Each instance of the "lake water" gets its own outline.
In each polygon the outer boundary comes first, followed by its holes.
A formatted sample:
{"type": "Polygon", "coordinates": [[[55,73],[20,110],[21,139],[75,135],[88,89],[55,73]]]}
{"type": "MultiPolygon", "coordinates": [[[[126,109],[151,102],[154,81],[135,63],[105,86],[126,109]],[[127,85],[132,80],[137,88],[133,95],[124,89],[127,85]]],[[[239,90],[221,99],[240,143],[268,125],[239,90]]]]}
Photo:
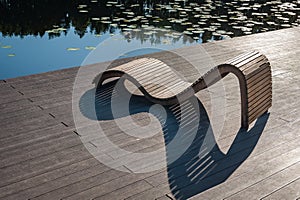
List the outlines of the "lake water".
{"type": "Polygon", "coordinates": [[[295,0],[285,1],[255,1],[251,0],[225,1],[200,0],[196,1],[187,0],[161,1],[130,1],[64,0],[39,1],[27,0],[0,0],[0,79],[4,79],[77,66],[83,63],[101,62],[122,57],[127,57],[159,51],[172,49],[184,46],[245,35],[291,27],[300,26],[300,1],[295,0]],[[100,48],[102,52],[96,60],[85,62],[85,58],[96,48],[100,48]]]}

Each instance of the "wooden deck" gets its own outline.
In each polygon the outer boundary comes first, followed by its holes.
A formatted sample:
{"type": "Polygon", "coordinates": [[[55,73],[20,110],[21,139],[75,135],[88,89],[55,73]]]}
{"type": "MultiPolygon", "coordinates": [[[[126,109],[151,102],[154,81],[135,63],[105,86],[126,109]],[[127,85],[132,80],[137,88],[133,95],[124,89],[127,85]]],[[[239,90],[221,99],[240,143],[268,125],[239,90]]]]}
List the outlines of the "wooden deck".
{"type": "MultiPolygon", "coordinates": [[[[234,76],[227,76],[222,84],[217,83],[214,87],[225,87],[226,95],[220,97],[226,99],[226,119],[221,135],[216,140],[218,146],[208,153],[207,157],[199,156],[197,140],[192,143],[191,149],[178,160],[162,169],[146,173],[130,173],[130,166],[123,166],[123,171],[114,170],[95,159],[83,145],[74,123],[72,111],[72,95],[73,85],[78,68],[74,68],[0,81],[0,120],[1,127],[0,140],[0,199],[155,199],[263,199],[300,199],[300,136],[299,132],[300,122],[300,70],[299,65],[300,45],[300,28],[292,28],[282,30],[241,37],[228,40],[204,44],[202,46],[212,57],[216,63],[221,63],[228,59],[246,51],[256,50],[266,55],[270,61],[272,68],[273,90],[273,104],[268,115],[264,115],[248,132],[239,131],[240,121],[240,105],[236,104],[240,97],[238,83],[234,76]]],[[[167,138],[163,130],[149,139],[139,140],[123,133],[112,120],[99,120],[100,125],[105,128],[107,137],[115,144],[131,152],[147,152],[164,148],[167,138]]],[[[174,66],[187,80],[192,81],[197,78],[191,69],[172,54],[162,52],[151,56],[168,61],[169,66],[174,66]]],[[[202,111],[207,113],[209,119],[214,107],[210,104],[208,90],[197,93],[202,111]]],[[[175,50],[197,63],[201,64],[201,57],[197,53],[197,46],[175,50]]],[[[139,124],[147,124],[148,118],[144,111],[135,115],[130,119],[139,124]]],[[[123,157],[108,149],[107,155],[114,160],[123,157]]],[[[148,163],[137,162],[141,168],[147,168],[156,161],[150,159],[148,163]]],[[[92,130],[93,127],[81,125],[84,130],[92,130]]],[[[210,121],[214,129],[214,118],[210,121]]],[[[166,160],[168,155],[166,148],[166,160]]],[[[100,63],[100,67],[105,65],[100,63]]]]}

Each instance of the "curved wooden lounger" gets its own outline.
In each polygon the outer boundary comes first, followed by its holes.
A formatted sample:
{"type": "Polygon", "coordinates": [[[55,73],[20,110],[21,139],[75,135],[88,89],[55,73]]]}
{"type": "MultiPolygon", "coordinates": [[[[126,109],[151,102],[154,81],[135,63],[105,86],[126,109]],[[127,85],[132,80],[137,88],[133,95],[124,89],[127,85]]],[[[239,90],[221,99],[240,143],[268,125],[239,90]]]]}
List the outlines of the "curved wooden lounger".
{"type": "Polygon", "coordinates": [[[115,77],[122,77],[127,79],[136,85],[146,98],[155,103],[166,105],[175,104],[189,98],[200,90],[204,89],[220,80],[228,74],[232,73],[236,75],[239,81],[241,98],[241,127],[248,129],[248,125],[268,110],[272,104],[272,91],[271,68],[267,58],[261,53],[254,51],[240,55],[224,63],[213,68],[193,83],[191,83],[184,81],[167,65],[158,59],[152,58],[141,58],[119,66],[109,69],[101,74],[101,78],[99,79],[98,86],[102,85],[104,80],[115,77]]]}

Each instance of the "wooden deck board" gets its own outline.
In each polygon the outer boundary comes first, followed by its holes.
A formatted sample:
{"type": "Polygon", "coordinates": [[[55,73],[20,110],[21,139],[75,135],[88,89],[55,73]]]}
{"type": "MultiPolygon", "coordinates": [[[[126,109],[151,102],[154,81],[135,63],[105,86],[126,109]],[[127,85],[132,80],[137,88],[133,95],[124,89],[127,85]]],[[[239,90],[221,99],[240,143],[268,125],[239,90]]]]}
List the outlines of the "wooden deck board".
{"type": "MultiPolygon", "coordinates": [[[[165,168],[154,172],[143,174],[132,174],[111,169],[98,161],[85,149],[75,131],[72,112],[72,94],[73,84],[78,68],[71,68],[63,70],[5,80],[0,82],[0,120],[1,131],[0,138],[0,198],[7,199],[86,199],[90,198],[107,199],[159,199],[170,198],[165,195],[173,196],[170,181],[176,181],[172,184],[191,192],[198,189],[180,184],[179,180],[185,180],[185,171],[172,174],[165,168]]],[[[299,198],[299,174],[300,151],[299,147],[300,139],[298,131],[300,124],[299,114],[300,83],[299,56],[300,28],[295,28],[281,30],[231,39],[202,45],[216,63],[220,63],[245,51],[256,50],[260,51],[268,57],[271,63],[273,79],[273,105],[270,110],[270,115],[264,130],[250,155],[225,181],[207,189],[193,193],[192,199],[239,199],[243,198],[290,199],[299,198]]],[[[220,149],[224,152],[232,151],[229,158],[232,163],[226,163],[221,171],[209,177],[202,184],[214,181],[225,174],[240,162],[240,156],[246,153],[258,136],[254,134],[245,135],[236,144],[238,148],[230,149],[239,127],[235,125],[240,119],[239,96],[237,83],[233,76],[227,76],[222,84],[218,83],[212,87],[225,87],[226,96],[215,96],[226,99],[226,119],[223,131],[217,141],[220,149]]],[[[101,126],[107,133],[107,137],[117,145],[129,151],[138,152],[143,152],[155,150],[164,146],[164,139],[162,134],[147,140],[136,141],[133,137],[127,135],[111,121],[101,121],[101,126]]],[[[154,53],[153,57],[166,60],[168,65],[173,66],[183,78],[191,82],[197,78],[190,66],[186,66],[182,60],[175,55],[168,53],[154,53]]],[[[197,54],[198,45],[176,50],[189,59],[199,64],[199,71],[207,72],[207,66],[201,62],[202,56],[197,54]]],[[[217,109],[211,105],[209,92],[203,91],[197,94],[209,115],[217,109]]],[[[143,124],[147,123],[147,116],[141,113],[132,118],[137,123],[143,124]]],[[[120,155],[108,148],[107,155],[116,159],[126,158],[126,154],[120,155]]],[[[156,163],[154,159],[148,163],[139,163],[140,168],[146,168],[156,163]]],[[[82,124],[82,129],[93,132],[94,126],[87,124],[82,124]]],[[[188,157],[178,165],[177,169],[184,168],[185,162],[189,162],[188,157]]],[[[126,62],[126,59],[115,62],[115,65],[126,62]]],[[[91,137],[90,142],[100,139],[91,137]]]]}
{"type": "Polygon", "coordinates": [[[283,187],[279,188],[275,191],[262,199],[266,200],[264,199],[268,200],[272,199],[276,200],[283,199],[296,199],[298,200],[300,198],[300,194],[299,190],[300,186],[300,176],[299,178],[289,183],[283,187]]]}
{"type": "Polygon", "coordinates": [[[245,189],[225,199],[241,199],[246,196],[250,199],[259,199],[264,196],[274,192],[275,191],[279,188],[281,188],[295,181],[295,177],[300,177],[300,162],[298,162],[276,173],[257,183],[256,183],[245,189]]]}

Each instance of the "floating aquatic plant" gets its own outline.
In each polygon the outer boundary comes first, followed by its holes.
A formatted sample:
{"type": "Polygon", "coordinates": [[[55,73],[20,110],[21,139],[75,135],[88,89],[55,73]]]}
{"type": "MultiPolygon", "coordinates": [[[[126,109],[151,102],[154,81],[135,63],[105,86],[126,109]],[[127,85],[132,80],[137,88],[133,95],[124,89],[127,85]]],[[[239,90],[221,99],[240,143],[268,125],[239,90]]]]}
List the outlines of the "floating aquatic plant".
{"type": "Polygon", "coordinates": [[[66,51],[77,51],[81,49],[79,48],[77,48],[71,47],[66,49],[68,50],[66,51]]]}
{"type": "Polygon", "coordinates": [[[12,46],[10,45],[4,45],[2,46],[1,47],[1,48],[8,49],[12,48],[12,46]]]}
{"type": "Polygon", "coordinates": [[[85,49],[88,50],[95,50],[97,48],[93,46],[86,46],[85,49]]]}

